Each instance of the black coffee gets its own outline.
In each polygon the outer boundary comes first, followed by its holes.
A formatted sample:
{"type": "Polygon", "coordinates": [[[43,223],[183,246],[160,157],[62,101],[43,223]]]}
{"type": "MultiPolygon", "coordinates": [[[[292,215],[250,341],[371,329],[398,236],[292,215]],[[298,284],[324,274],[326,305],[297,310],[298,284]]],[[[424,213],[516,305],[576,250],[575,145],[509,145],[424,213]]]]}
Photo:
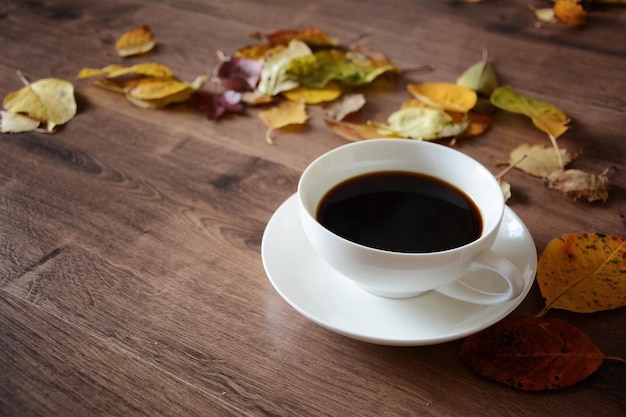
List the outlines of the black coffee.
{"type": "Polygon", "coordinates": [[[462,246],[477,239],[482,233],[482,221],[479,210],[471,199],[455,187],[436,178],[416,173],[400,171],[390,171],[373,173],[355,177],[345,181],[332,188],[322,199],[317,211],[317,220],[324,226],[335,233],[349,240],[366,246],[395,252],[418,253],[440,251],[462,246]]]}

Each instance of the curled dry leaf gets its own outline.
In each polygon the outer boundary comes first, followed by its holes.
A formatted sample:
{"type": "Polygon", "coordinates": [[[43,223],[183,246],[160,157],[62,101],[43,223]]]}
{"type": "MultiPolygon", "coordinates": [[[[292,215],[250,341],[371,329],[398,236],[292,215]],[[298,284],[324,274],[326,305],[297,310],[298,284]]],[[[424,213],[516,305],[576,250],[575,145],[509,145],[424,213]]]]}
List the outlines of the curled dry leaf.
{"type": "Polygon", "coordinates": [[[382,135],[374,124],[368,123],[352,123],[337,121],[326,119],[325,121],[328,128],[349,141],[357,141],[369,139],[389,137],[400,137],[397,135],[392,134],[388,135],[382,135]]]}
{"type": "Polygon", "coordinates": [[[227,113],[240,113],[243,111],[242,98],[242,94],[232,90],[228,90],[222,93],[216,94],[200,91],[192,93],[189,99],[188,105],[192,108],[195,108],[203,112],[208,119],[216,120],[227,113]]]}
{"type": "Polygon", "coordinates": [[[554,308],[583,313],[588,313],[618,308],[626,305],[626,241],[625,237],[600,234],[577,233],[564,235],[549,242],[539,258],[536,278],[542,294],[546,301],[546,305],[540,316],[549,309],[554,308]]]}
{"type": "Polygon", "coordinates": [[[550,23],[556,23],[557,21],[553,7],[547,8],[536,8],[532,5],[530,5],[531,10],[535,13],[535,15],[541,22],[550,23]]]}
{"type": "Polygon", "coordinates": [[[165,65],[153,62],[134,65],[129,67],[118,64],[111,64],[100,69],[88,68],[83,68],[79,73],[77,77],[78,79],[103,76],[109,79],[126,76],[139,76],[163,78],[170,78],[174,77],[173,71],[165,65]]]}
{"type": "Polygon", "coordinates": [[[544,182],[547,187],[564,193],[575,200],[582,199],[591,202],[597,201],[606,202],[609,197],[609,192],[612,187],[612,185],[605,173],[597,175],[574,169],[570,169],[562,171],[555,171],[544,178],[544,182]]]}
{"type": "Polygon", "coordinates": [[[40,123],[39,121],[23,115],[10,112],[2,110],[0,113],[0,132],[5,133],[20,133],[33,131],[37,129],[40,123]]]}
{"type": "Polygon", "coordinates": [[[241,92],[246,91],[253,91],[256,87],[260,78],[263,65],[261,61],[240,57],[234,56],[232,57],[226,57],[215,67],[213,75],[213,80],[223,86],[227,89],[241,92]]]}
{"type": "Polygon", "coordinates": [[[427,105],[434,108],[464,113],[470,111],[475,105],[477,101],[477,95],[475,91],[462,85],[450,83],[423,83],[421,84],[409,84],[407,87],[408,91],[417,99],[427,105]]]}
{"type": "Polygon", "coordinates": [[[271,136],[272,130],[294,124],[302,124],[306,122],[308,118],[304,101],[300,101],[296,102],[292,101],[286,101],[268,110],[259,113],[259,117],[268,127],[266,134],[266,139],[269,144],[273,143],[271,136]]]}
{"type": "Polygon", "coordinates": [[[325,109],[325,119],[333,121],[341,121],[349,114],[357,112],[365,105],[366,101],[363,94],[354,93],[350,93],[344,95],[340,98],[327,106],[325,109]]]}
{"type": "Polygon", "coordinates": [[[287,76],[286,69],[290,62],[296,58],[308,56],[312,54],[311,49],[303,42],[297,40],[293,40],[286,46],[280,45],[269,50],[265,56],[262,69],[259,83],[256,90],[262,95],[273,96],[281,92],[293,89],[299,86],[299,83],[287,76]]]}
{"type": "Polygon", "coordinates": [[[136,106],[148,109],[153,109],[162,108],[174,103],[180,103],[188,100],[194,92],[200,88],[205,82],[205,77],[199,77],[191,84],[189,84],[175,79],[143,78],[136,80],[132,80],[124,84],[124,91],[126,99],[136,106]]]}
{"type": "Polygon", "coordinates": [[[115,45],[116,50],[119,56],[124,57],[147,53],[153,49],[155,45],[154,35],[148,26],[144,26],[130,30],[118,38],[115,45]]]}
{"type": "Polygon", "coordinates": [[[329,102],[338,99],[342,94],[342,88],[336,83],[330,82],[323,87],[318,88],[301,86],[291,90],[283,92],[282,95],[289,100],[294,101],[298,101],[302,100],[307,104],[317,104],[325,102],[329,102]]]}
{"type": "Polygon", "coordinates": [[[578,0],[557,0],[554,6],[554,14],[557,20],[566,24],[575,26],[586,25],[588,14],[581,5],[578,0]]]}
{"type": "Polygon", "coordinates": [[[460,357],[471,369],[480,375],[520,390],[533,391],[565,388],[585,379],[596,371],[603,362],[604,356],[598,347],[580,330],[564,321],[556,319],[547,322],[533,316],[510,316],[485,330],[465,339],[461,347],[460,357]]]}
{"type": "Polygon", "coordinates": [[[572,161],[573,157],[564,149],[560,149],[561,158],[558,157],[554,149],[550,147],[546,147],[539,145],[522,144],[510,152],[509,163],[513,163],[521,158],[525,155],[526,157],[515,167],[531,175],[543,178],[556,171],[560,171],[561,161],[566,164],[572,161]]]}
{"type": "Polygon", "coordinates": [[[379,125],[378,128],[379,133],[384,136],[395,135],[406,138],[422,140],[433,140],[450,137],[458,135],[467,129],[468,122],[455,122],[453,118],[444,111],[437,109],[425,107],[408,107],[399,110],[393,113],[389,116],[385,125],[379,125]]]}
{"type": "Polygon", "coordinates": [[[8,94],[4,99],[3,103],[5,110],[14,114],[21,114],[46,125],[47,132],[53,132],[56,126],[65,124],[75,116],[77,109],[74,94],[74,87],[69,81],[53,78],[46,78],[28,84],[17,91],[8,94]]]}
{"type": "Polygon", "coordinates": [[[258,32],[252,34],[253,37],[267,41],[271,46],[280,45],[285,45],[294,40],[302,42],[314,47],[329,47],[337,45],[338,41],[327,33],[317,28],[309,27],[310,28],[298,29],[282,29],[269,33],[265,34],[258,32]]]}

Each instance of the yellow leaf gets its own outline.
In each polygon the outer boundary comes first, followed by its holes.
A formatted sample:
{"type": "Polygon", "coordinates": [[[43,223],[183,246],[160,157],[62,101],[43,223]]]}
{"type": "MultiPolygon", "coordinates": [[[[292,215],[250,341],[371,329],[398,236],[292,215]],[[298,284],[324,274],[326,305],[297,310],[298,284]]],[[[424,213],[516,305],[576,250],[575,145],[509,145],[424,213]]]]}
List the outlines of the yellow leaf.
{"type": "Polygon", "coordinates": [[[33,131],[39,126],[40,122],[29,117],[23,115],[10,112],[2,110],[0,113],[0,132],[5,133],[19,133],[33,131]]]}
{"type": "Polygon", "coordinates": [[[538,19],[543,22],[549,23],[553,23],[557,22],[557,20],[555,16],[554,8],[535,8],[534,6],[530,6],[533,11],[538,19]]]}
{"type": "Polygon", "coordinates": [[[576,312],[587,313],[618,308],[626,305],[626,241],[625,237],[602,234],[567,234],[550,242],[539,258],[537,270],[537,281],[542,294],[546,301],[546,305],[540,316],[551,308],[563,309],[576,312]]]}
{"type": "Polygon", "coordinates": [[[516,161],[522,161],[515,164],[517,168],[531,175],[539,177],[545,177],[551,173],[561,169],[561,160],[565,165],[572,161],[572,156],[564,149],[560,149],[561,159],[557,156],[555,149],[551,147],[544,147],[540,145],[531,146],[527,144],[522,144],[510,152],[509,163],[513,164],[516,161]]]}
{"type": "Polygon", "coordinates": [[[202,86],[196,79],[192,85],[173,79],[143,78],[138,80],[132,80],[125,84],[124,91],[127,99],[132,103],[140,107],[152,109],[157,108],[161,108],[173,103],[182,102],[188,100],[192,93],[202,86]]]}
{"type": "Polygon", "coordinates": [[[8,94],[5,98],[3,104],[5,109],[10,112],[17,114],[23,114],[33,119],[46,124],[46,129],[50,132],[54,131],[55,127],[66,123],[73,118],[76,113],[77,108],[74,96],[74,87],[69,81],[53,78],[46,78],[29,84],[17,91],[8,94]]]}
{"type": "Polygon", "coordinates": [[[556,139],[568,130],[567,125],[570,121],[569,117],[562,111],[550,104],[530,97],[515,93],[510,86],[502,86],[495,89],[491,96],[491,103],[498,108],[511,112],[523,114],[531,118],[535,126],[553,138],[556,139]]]}
{"type": "Polygon", "coordinates": [[[303,100],[307,104],[318,104],[324,102],[329,102],[337,99],[343,93],[341,88],[337,83],[330,82],[326,86],[319,88],[301,86],[291,90],[282,93],[288,100],[295,101],[303,100]]]}
{"type": "Polygon", "coordinates": [[[143,63],[128,67],[117,64],[112,64],[99,69],[85,68],[80,71],[77,78],[85,78],[97,76],[104,76],[108,78],[115,78],[127,75],[141,76],[163,78],[173,78],[174,74],[170,68],[162,64],[151,62],[153,63],[143,63]]]}
{"type": "Polygon", "coordinates": [[[273,143],[271,136],[272,130],[294,124],[302,124],[306,122],[308,118],[304,101],[286,101],[268,110],[259,113],[259,117],[269,128],[266,134],[266,139],[269,143],[273,143]]]}
{"type": "Polygon", "coordinates": [[[124,57],[146,53],[153,49],[155,42],[153,34],[148,26],[143,26],[142,27],[136,28],[125,33],[117,39],[115,47],[119,56],[124,57]]]}
{"type": "Polygon", "coordinates": [[[421,84],[409,84],[407,87],[408,90],[414,97],[428,105],[435,108],[460,112],[466,112],[472,109],[477,101],[477,96],[476,92],[464,86],[451,83],[423,83],[421,84]]]}
{"type": "Polygon", "coordinates": [[[577,0],[557,0],[554,6],[554,14],[557,20],[570,25],[582,25],[586,24],[588,14],[578,2],[577,0]]]}

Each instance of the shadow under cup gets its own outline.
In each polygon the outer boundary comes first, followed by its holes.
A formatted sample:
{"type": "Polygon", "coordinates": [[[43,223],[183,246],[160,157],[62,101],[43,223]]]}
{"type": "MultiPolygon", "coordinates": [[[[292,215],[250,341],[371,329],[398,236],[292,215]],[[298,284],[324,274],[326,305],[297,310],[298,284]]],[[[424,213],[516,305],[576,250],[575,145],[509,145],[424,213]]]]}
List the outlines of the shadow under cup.
{"type": "MultiPolygon", "coordinates": [[[[312,162],[303,173],[298,184],[298,194],[300,215],[305,234],[316,251],[331,267],[355,282],[364,289],[377,295],[394,298],[409,298],[452,283],[466,273],[478,255],[491,247],[496,238],[504,211],[504,199],[499,183],[487,169],[475,160],[460,152],[439,144],[401,139],[372,139],[345,145],[330,151],[312,162]],[[315,218],[321,199],[335,186],[349,179],[369,173],[386,171],[403,171],[423,174],[440,179],[464,192],[474,203],[479,210],[483,229],[479,238],[463,246],[439,252],[419,253],[394,252],[367,247],[338,236],[320,224],[315,218]]],[[[508,297],[501,297],[500,303],[514,297],[519,290],[512,290],[508,297]]]]}

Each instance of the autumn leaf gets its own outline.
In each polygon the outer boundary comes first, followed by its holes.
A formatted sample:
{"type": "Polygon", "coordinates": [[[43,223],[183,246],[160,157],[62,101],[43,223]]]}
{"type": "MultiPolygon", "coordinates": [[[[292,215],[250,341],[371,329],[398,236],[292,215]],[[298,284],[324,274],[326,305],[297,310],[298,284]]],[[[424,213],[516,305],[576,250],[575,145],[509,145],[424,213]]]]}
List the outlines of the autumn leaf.
{"type": "Polygon", "coordinates": [[[547,322],[533,316],[509,316],[487,329],[466,338],[461,347],[460,356],[467,366],[480,375],[520,390],[531,391],[558,389],[571,386],[593,374],[603,362],[604,355],[582,331],[564,321],[556,319],[547,322]]]}
{"type": "Polygon", "coordinates": [[[308,118],[304,101],[286,101],[268,110],[259,113],[259,117],[268,127],[266,134],[266,141],[271,144],[273,143],[271,136],[273,130],[294,124],[304,124],[308,118]]]}
{"type": "Polygon", "coordinates": [[[170,78],[174,77],[174,74],[170,68],[162,64],[151,62],[134,65],[129,67],[117,64],[111,64],[100,69],[88,68],[83,68],[79,73],[77,77],[78,79],[102,76],[109,78],[115,78],[129,75],[136,76],[162,78],[170,78]]]}
{"type": "Polygon", "coordinates": [[[544,179],[544,183],[548,188],[557,190],[562,192],[575,200],[581,199],[585,199],[590,202],[598,201],[605,202],[609,199],[609,191],[613,187],[605,172],[597,175],[574,169],[569,169],[562,171],[556,171],[550,174],[544,179]]]}
{"type": "Polygon", "coordinates": [[[388,118],[386,124],[378,126],[379,133],[386,136],[395,135],[406,138],[422,140],[434,140],[458,135],[464,131],[468,126],[468,122],[455,122],[452,117],[442,110],[425,107],[407,107],[399,110],[391,114],[388,118]]]}
{"type": "Polygon", "coordinates": [[[541,22],[550,23],[556,23],[557,21],[555,14],[554,7],[542,8],[535,8],[534,6],[530,5],[531,10],[535,13],[535,15],[541,22]]]}
{"type": "Polygon", "coordinates": [[[319,51],[311,55],[295,58],[290,61],[286,69],[286,75],[301,85],[312,87],[323,87],[332,80],[337,81],[345,85],[354,87],[367,84],[371,82],[377,77],[382,74],[389,71],[395,71],[398,69],[392,64],[386,63],[381,66],[377,66],[374,61],[363,59],[358,59],[356,55],[349,55],[345,52],[337,49],[328,49],[319,51]]]}
{"type": "Polygon", "coordinates": [[[511,112],[523,114],[531,118],[535,126],[553,138],[556,139],[568,130],[567,124],[571,121],[568,116],[562,111],[550,104],[530,97],[515,93],[509,85],[496,88],[491,96],[491,103],[498,108],[511,112]]]}
{"type": "Polygon", "coordinates": [[[325,111],[325,117],[327,120],[340,121],[350,114],[358,111],[365,105],[366,101],[363,94],[355,93],[350,93],[342,96],[334,102],[326,106],[325,111]]]}
{"type": "Polygon", "coordinates": [[[287,75],[286,70],[289,64],[294,60],[303,57],[312,55],[311,49],[304,43],[293,39],[287,46],[280,45],[270,50],[266,55],[264,60],[259,83],[257,87],[257,92],[262,95],[273,96],[281,92],[293,89],[299,86],[298,82],[287,75]]]}
{"type": "Polygon", "coordinates": [[[47,132],[53,132],[56,126],[65,124],[75,116],[77,108],[74,96],[74,86],[68,81],[55,78],[45,78],[32,83],[26,82],[27,84],[19,90],[8,94],[4,99],[3,103],[4,109],[11,113],[24,115],[46,125],[47,132]]]}
{"type": "Polygon", "coordinates": [[[152,50],[155,46],[155,42],[153,34],[148,26],[143,26],[131,30],[125,33],[118,38],[115,45],[116,50],[119,56],[124,57],[146,53],[152,50]]]}
{"type": "Polygon", "coordinates": [[[586,24],[587,20],[588,14],[579,3],[578,0],[557,0],[554,6],[554,12],[555,18],[559,21],[569,25],[578,26],[586,24]]]}
{"type": "Polygon", "coordinates": [[[40,123],[40,121],[31,118],[27,116],[6,111],[2,110],[0,113],[0,132],[5,133],[21,133],[26,132],[33,131],[37,129],[40,123]]]}
{"type": "Polygon", "coordinates": [[[391,133],[386,135],[381,134],[376,125],[369,123],[351,123],[326,119],[325,122],[329,129],[345,139],[352,141],[357,141],[385,137],[400,137],[396,134],[391,133]]]}
{"type": "Polygon", "coordinates": [[[342,93],[341,87],[337,83],[331,82],[322,87],[318,88],[300,86],[293,89],[283,92],[282,95],[289,100],[294,101],[298,101],[302,100],[307,104],[316,104],[333,101],[340,97],[342,93]]]}
{"type": "Polygon", "coordinates": [[[132,80],[124,84],[124,91],[126,99],[136,106],[148,109],[153,109],[162,108],[174,103],[180,103],[188,100],[192,94],[204,84],[205,78],[201,76],[196,79],[192,84],[190,84],[170,78],[163,79],[150,77],[136,80],[132,80]]]}
{"type": "Polygon", "coordinates": [[[536,279],[542,294],[546,301],[546,306],[538,316],[542,316],[547,310],[554,308],[577,312],[588,313],[618,308],[626,305],[626,241],[624,237],[601,234],[578,233],[565,235],[549,242],[539,258],[536,279]]]}
{"type": "Polygon", "coordinates": [[[467,69],[457,78],[456,82],[457,84],[468,88],[486,96],[488,96],[498,87],[499,83],[498,77],[493,66],[488,61],[488,56],[486,51],[484,51],[482,60],[474,64],[467,69]]]}
{"type": "Polygon", "coordinates": [[[229,90],[240,91],[251,91],[255,90],[260,78],[263,65],[261,61],[240,57],[235,56],[231,57],[223,57],[215,68],[213,75],[213,81],[223,86],[229,90]]]}
{"type": "Polygon", "coordinates": [[[188,102],[189,107],[197,109],[203,112],[208,119],[216,120],[227,113],[240,113],[243,111],[242,94],[232,90],[228,90],[222,93],[216,94],[200,91],[192,93],[188,102]]]}
{"type": "Polygon", "coordinates": [[[271,33],[265,34],[258,32],[254,33],[252,36],[261,40],[267,41],[271,46],[280,45],[285,45],[295,40],[305,43],[310,46],[315,47],[329,47],[337,45],[338,41],[322,30],[310,27],[303,29],[282,29],[271,33]]]}
{"type": "Polygon", "coordinates": [[[572,161],[573,156],[564,149],[560,149],[561,157],[559,158],[553,148],[537,145],[521,144],[510,152],[509,161],[511,163],[518,160],[523,156],[526,155],[523,161],[517,164],[517,168],[531,175],[543,178],[556,171],[560,171],[561,163],[566,165],[572,161]]]}
{"type": "Polygon", "coordinates": [[[476,92],[464,86],[450,83],[423,83],[421,84],[409,84],[407,87],[408,91],[416,98],[429,106],[440,109],[466,113],[473,108],[477,101],[477,96],[476,92]]]}

